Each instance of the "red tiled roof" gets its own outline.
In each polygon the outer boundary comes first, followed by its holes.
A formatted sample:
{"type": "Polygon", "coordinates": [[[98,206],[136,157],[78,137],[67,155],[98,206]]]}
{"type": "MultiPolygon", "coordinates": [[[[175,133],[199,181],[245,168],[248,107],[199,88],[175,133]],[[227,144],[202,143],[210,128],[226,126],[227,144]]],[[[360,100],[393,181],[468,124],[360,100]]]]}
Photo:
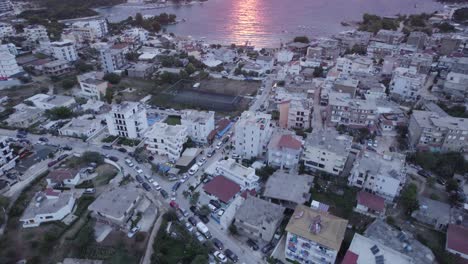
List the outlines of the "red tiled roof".
{"type": "Polygon", "coordinates": [[[78,171],[79,170],[73,169],[60,169],[50,172],[49,175],[46,177],[54,182],[61,182],[64,180],[68,179],[72,179],[77,175],[78,171]]]}
{"type": "Polygon", "coordinates": [[[240,190],[241,189],[239,185],[223,176],[215,176],[211,181],[204,185],[203,190],[204,188],[204,191],[212,195],[217,197],[222,202],[226,203],[234,197],[240,190]]]}
{"type": "Polygon", "coordinates": [[[359,256],[353,252],[349,250],[346,253],[344,258],[341,264],[356,264],[359,256]]]}
{"type": "Polygon", "coordinates": [[[217,128],[215,128],[219,131],[221,131],[227,127],[231,122],[229,119],[224,119],[220,120],[217,124],[217,128]]]}
{"type": "Polygon", "coordinates": [[[446,247],[450,249],[464,254],[468,254],[468,228],[464,227],[460,225],[449,224],[447,232],[447,240],[446,247]]]}
{"type": "Polygon", "coordinates": [[[114,49],[122,49],[127,47],[128,45],[125,43],[118,43],[114,44],[111,48],[114,49]]]}
{"type": "Polygon", "coordinates": [[[55,190],[51,188],[48,188],[44,190],[44,194],[47,196],[59,196],[60,192],[55,190]]]}
{"type": "Polygon", "coordinates": [[[358,205],[359,204],[361,204],[373,210],[383,212],[385,207],[385,202],[384,198],[364,191],[360,191],[357,196],[358,205]]]}
{"type": "Polygon", "coordinates": [[[293,149],[300,149],[302,145],[302,143],[298,140],[293,137],[294,136],[288,135],[283,135],[280,140],[278,144],[279,147],[281,147],[293,149]]]}
{"type": "Polygon", "coordinates": [[[244,197],[242,198],[247,199],[247,195],[256,196],[256,194],[257,194],[255,189],[251,189],[253,190],[244,190],[246,191],[242,192],[241,197],[244,197]]]}

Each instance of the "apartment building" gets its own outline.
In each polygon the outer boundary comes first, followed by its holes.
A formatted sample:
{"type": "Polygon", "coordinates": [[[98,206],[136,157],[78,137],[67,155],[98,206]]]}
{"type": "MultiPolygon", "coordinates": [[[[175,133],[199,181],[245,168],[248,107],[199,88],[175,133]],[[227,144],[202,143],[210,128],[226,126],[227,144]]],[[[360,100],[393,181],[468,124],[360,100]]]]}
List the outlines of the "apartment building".
{"type": "Polygon", "coordinates": [[[47,41],[49,41],[49,39],[47,31],[45,27],[41,25],[30,25],[28,26],[23,28],[24,34],[30,42],[47,41]]]}
{"type": "Polygon", "coordinates": [[[309,133],[305,142],[303,154],[301,159],[304,161],[305,168],[309,170],[315,171],[317,170],[326,172],[335,175],[339,175],[343,170],[351,149],[352,137],[345,135],[341,135],[335,130],[319,130],[310,134],[309,133]]]}
{"type": "Polygon", "coordinates": [[[285,257],[290,260],[303,264],[316,263],[331,264],[335,263],[336,258],[344,237],[348,221],[335,216],[327,212],[321,211],[302,205],[297,205],[293,214],[286,228],[287,234],[285,246],[285,257]]]}
{"type": "Polygon", "coordinates": [[[371,58],[354,54],[349,54],[339,58],[336,61],[336,67],[337,71],[347,74],[355,73],[357,72],[370,73],[374,70],[373,67],[373,62],[371,58]]]}
{"type": "MultiPolygon", "coordinates": [[[[292,99],[289,103],[288,114],[287,118],[288,120],[287,124],[287,128],[292,129],[309,129],[311,126],[312,104],[309,100],[305,99],[300,100],[292,99]]],[[[281,111],[280,114],[281,116],[281,111]]]]}
{"type": "Polygon", "coordinates": [[[5,38],[3,37],[9,36],[15,33],[15,31],[12,25],[8,23],[2,22],[0,22],[0,38],[5,38]]]}
{"type": "Polygon", "coordinates": [[[398,47],[399,46],[380,42],[372,41],[371,41],[367,48],[367,55],[372,58],[377,59],[382,59],[386,57],[387,56],[392,56],[398,54],[398,47]]]}
{"type": "Polygon", "coordinates": [[[465,152],[468,148],[468,119],[448,116],[442,116],[434,112],[426,111],[414,110],[410,118],[408,130],[408,135],[410,140],[410,144],[420,150],[439,151],[445,152],[450,151],[465,152]]]}
{"type": "Polygon", "coordinates": [[[268,146],[268,162],[269,166],[290,169],[297,165],[299,161],[300,155],[302,151],[302,147],[303,143],[300,137],[297,136],[292,133],[280,133],[273,134],[270,142],[268,146]]]}
{"type": "Polygon", "coordinates": [[[11,1],[9,0],[0,0],[0,13],[4,13],[10,11],[14,10],[13,9],[13,6],[11,1]]]}
{"type": "Polygon", "coordinates": [[[42,65],[42,67],[41,72],[46,75],[49,76],[60,76],[68,73],[72,71],[73,69],[69,61],[68,61],[60,59],[58,60],[51,61],[42,65]]]}
{"type": "Polygon", "coordinates": [[[154,154],[168,157],[170,161],[175,161],[180,158],[183,149],[183,145],[187,140],[188,136],[187,131],[187,127],[183,125],[176,125],[172,126],[165,123],[155,123],[148,131],[145,135],[146,138],[147,150],[154,154]]]}
{"type": "Polygon", "coordinates": [[[74,43],[70,41],[58,41],[56,42],[52,42],[51,45],[52,52],[54,57],[59,60],[65,60],[69,62],[73,62],[79,59],[78,58],[78,57],[76,49],[74,43]]]}
{"type": "Polygon", "coordinates": [[[105,95],[108,87],[108,82],[102,79],[104,75],[102,72],[92,71],[94,72],[85,73],[81,75],[77,76],[78,81],[80,86],[82,95],[91,98],[99,100],[105,95]]]}
{"type": "Polygon", "coordinates": [[[349,75],[345,74],[340,74],[338,78],[334,81],[332,86],[332,90],[339,93],[349,94],[352,99],[356,96],[356,92],[358,89],[359,84],[359,80],[349,75]]]}
{"type": "Polygon", "coordinates": [[[101,66],[105,73],[113,72],[123,69],[127,64],[126,53],[128,52],[128,48],[126,44],[122,43],[111,46],[106,44],[102,45],[98,45],[98,47],[100,58],[101,66]]]}
{"type": "Polygon", "coordinates": [[[407,101],[415,101],[417,98],[419,90],[423,88],[424,84],[425,84],[427,75],[417,73],[414,68],[398,68],[394,69],[392,79],[390,83],[390,91],[391,95],[399,99],[407,101]]]}
{"type": "Polygon", "coordinates": [[[22,72],[22,68],[18,65],[15,56],[9,53],[5,52],[0,52],[0,78],[5,78],[10,77],[21,72],[22,72]]]}
{"type": "Polygon", "coordinates": [[[7,140],[8,137],[4,136],[1,136],[0,139],[0,176],[4,174],[15,166],[16,157],[14,157],[13,152],[8,143],[7,140]]]}
{"type": "Polygon", "coordinates": [[[120,136],[130,138],[142,138],[145,132],[148,128],[147,116],[145,107],[141,104],[136,102],[130,102],[122,102],[122,104],[114,104],[111,110],[108,114],[106,118],[108,128],[110,135],[120,136]]]}
{"type": "Polygon", "coordinates": [[[187,128],[187,132],[189,137],[195,142],[199,143],[204,144],[208,143],[208,137],[211,132],[215,129],[215,124],[214,119],[215,113],[212,111],[208,111],[210,112],[204,111],[188,110],[183,112],[181,116],[181,124],[187,128]]]}
{"type": "MultiPolygon", "coordinates": [[[[259,177],[255,173],[255,169],[250,167],[246,167],[238,163],[233,159],[228,159],[226,160],[221,160],[213,164],[214,170],[211,172],[214,175],[222,175],[240,185],[242,190],[248,190],[257,189],[258,185],[259,177]]],[[[210,173],[210,169],[207,169],[207,173],[210,173]]]]}
{"type": "Polygon", "coordinates": [[[428,37],[428,36],[426,33],[418,31],[414,31],[410,33],[406,42],[409,46],[410,45],[417,47],[419,49],[423,49],[425,46],[426,41],[428,37]]]}
{"type": "Polygon", "coordinates": [[[246,159],[259,156],[266,152],[266,148],[271,136],[272,130],[270,126],[271,119],[271,115],[259,112],[246,111],[242,113],[235,127],[235,134],[236,138],[235,143],[235,153],[246,159]]]}
{"type": "Polygon", "coordinates": [[[93,20],[88,20],[78,21],[74,22],[71,27],[73,30],[77,30],[80,32],[86,32],[84,39],[88,41],[92,41],[103,37],[108,34],[108,30],[107,21],[104,19],[91,19],[93,20]]]}
{"type": "Polygon", "coordinates": [[[369,98],[369,100],[356,99],[352,99],[349,95],[341,93],[328,93],[328,120],[333,125],[343,125],[358,128],[363,127],[372,128],[377,125],[378,116],[376,100],[369,98]]]}
{"type": "Polygon", "coordinates": [[[367,151],[356,157],[354,164],[349,177],[348,178],[348,184],[351,186],[355,186],[364,190],[382,197],[387,201],[391,202],[398,196],[406,181],[405,156],[401,154],[395,153],[386,154],[382,156],[374,152],[367,151]]]}
{"type": "Polygon", "coordinates": [[[377,32],[377,33],[374,39],[376,41],[385,43],[390,44],[399,44],[403,42],[406,36],[403,32],[392,30],[388,30],[382,29],[377,32]]]}

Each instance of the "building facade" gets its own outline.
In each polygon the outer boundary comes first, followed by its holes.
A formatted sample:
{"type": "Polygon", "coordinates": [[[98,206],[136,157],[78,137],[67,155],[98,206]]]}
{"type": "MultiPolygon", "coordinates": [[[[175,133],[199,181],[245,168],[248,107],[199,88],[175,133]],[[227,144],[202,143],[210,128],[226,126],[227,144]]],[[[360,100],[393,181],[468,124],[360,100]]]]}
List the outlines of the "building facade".
{"type": "Polygon", "coordinates": [[[181,124],[187,128],[187,132],[190,138],[195,142],[204,144],[208,143],[208,137],[211,132],[215,129],[214,115],[215,115],[213,111],[205,112],[207,111],[201,111],[189,110],[184,112],[181,116],[181,124]]]}
{"type": "Polygon", "coordinates": [[[148,128],[147,116],[145,107],[139,103],[135,102],[124,102],[118,105],[113,105],[112,109],[106,118],[108,129],[110,134],[115,136],[119,136],[136,139],[137,138],[142,138],[145,132],[148,128]]]}
{"type": "Polygon", "coordinates": [[[9,53],[5,52],[0,52],[0,78],[7,78],[19,73],[23,71],[22,70],[20,66],[18,66],[15,56],[9,53]]]}
{"type": "Polygon", "coordinates": [[[235,145],[235,153],[241,156],[246,159],[259,156],[266,152],[266,148],[271,136],[272,131],[270,125],[271,119],[271,115],[257,112],[246,111],[242,113],[242,114],[235,127],[235,134],[236,138],[235,145]]]}
{"type": "Polygon", "coordinates": [[[176,125],[172,126],[165,123],[155,123],[148,131],[145,135],[146,139],[147,149],[151,153],[162,156],[167,156],[171,161],[175,161],[180,158],[183,149],[183,145],[187,140],[188,136],[187,131],[187,127],[183,125],[176,125]]]}
{"type": "Polygon", "coordinates": [[[78,57],[76,49],[74,44],[70,41],[62,41],[60,42],[52,42],[51,45],[52,52],[54,57],[59,60],[64,60],[69,62],[73,62],[79,59],[78,58],[78,57]]]}

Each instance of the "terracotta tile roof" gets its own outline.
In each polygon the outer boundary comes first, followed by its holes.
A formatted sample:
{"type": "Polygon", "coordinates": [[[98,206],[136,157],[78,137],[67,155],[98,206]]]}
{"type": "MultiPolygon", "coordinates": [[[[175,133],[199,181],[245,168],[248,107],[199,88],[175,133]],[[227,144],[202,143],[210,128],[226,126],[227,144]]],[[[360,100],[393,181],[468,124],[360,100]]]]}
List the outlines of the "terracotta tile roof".
{"type": "Polygon", "coordinates": [[[226,203],[234,197],[241,189],[239,185],[223,176],[215,176],[211,181],[204,185],[204,188],[203,186],[204,191],[212,195],[217,197],[222,202],[226,203]]]}
{"type": "Polygon", "coordinates": [[[383,212],[385,207],[385,202],[384,198],[364,191],[360,191],[357,196],[357,200],[358,204],[361,204],[371,209],[376,211],[383,212]]]}
{"type": "Polygon", "coordinates": [[[78,171],[77,169],[59,169],[57,170],[52,171],[48,174],[47,178],[54,182],[61,182],[68,179],[72,179],[77,175],[78,171]]]}
{"type": "Polygon", "coordinates": [[[244,197],[242,198],[247,199],[247,195],[256,196],[256,194],[257,194],[255,189],[251,189],[253,190],[244,190],[246,191],[242,192],[241,197],[244,197]]]}
{"type": "Polygon", "coordinates": [[[114,44],[111,48],[114,49],[122,49],[127,47],[128,45],[125,43],[118,43],[114,44]]]}
{"type": "Polygon", "coordinates": [[[44,190],[44,194],[47,196],[54,196],[58,197],[60,194],[60,192],[55,190],[51,188],[48,188],[44,190]]]}
{"type": "Polygon", "coordinates": [[[280,140],[278,144],[279,147],[286,148],[295,149],[299,149],[302,147],[302,143],[298,140],[293,137],[294,136],[288,135],[283,135],[280,140]]]}
{"type": "Polygon", "coordinates": [[[342,260],[341,264],[356,264],[358,259],[359,255],[358,255],[353,252],[349,250],[348,250],[345,255],[343,261],[342,260]]]}
{"type": "Polygon", "coordinates": [[[468,254],[468,228],[464,227],[465,226],[451,224],[448,226],[447,235],[447,239],[446,246],[447,248],[464,254],[468,254]]]}

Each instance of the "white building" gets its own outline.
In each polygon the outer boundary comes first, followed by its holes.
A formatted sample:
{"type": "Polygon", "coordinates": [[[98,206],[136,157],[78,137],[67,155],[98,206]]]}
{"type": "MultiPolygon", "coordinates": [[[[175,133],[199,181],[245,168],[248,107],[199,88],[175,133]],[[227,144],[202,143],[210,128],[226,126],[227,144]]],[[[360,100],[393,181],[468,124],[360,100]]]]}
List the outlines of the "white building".
{"type": "Polygon", "coordinates": [[[374,152],[365,152],[361,157],[357,157],[354,164],[348,179],[348,185],[355,186],[363,189],[366,191],[380,196],[391,202],[398,196],[406,181],[405,163],[405,159],[404,155],[395,153],[392,155],[384,155],[382,156],[374,152]]]}
{"type": "Polygon", "coordinates": [[[71,27],[73,30],[77,30],[83,32],[87,32],[85,38],[86,38],[90,41],[101,38],[108,34],[108,29],[107,22],[105,19],[99,18],[101,19],[96,19],[80,21],[74,22],[71,27]]]}
{"type": "Polygon", "coordinates": [[[80,182],[81,175],[80,171],[78,169],[66,168],[62,168],[64,169],[59,169],[51,171],[47,176],[46,179],[48,186],[53,186],[59,184],[72,185],[76,185],[80,182]]]}
{"type": "Polygon", "coordinates": [[[235,134],[236,138],[235,143],[235,153],[247,159],[254,157],[260,156],[266,151],[266,147],[269,141],[271,136],[272,130],[270,126],[271,119],[271,115],[258,112],[245,111],[242,114],[235,127],[235,134]]]}
{"type": "Polygon", "coordinates": [[[294,54],[295,53],[291,51],[286,49],[281,49],[283,50],[278,51],[276,55],[277,61],[280,63],[286,63],[290,62],[293,58],[294,54]]]}
{"type": "Polygon", "coordinates": [[[13,35],[15,32],[15,31],[12,25],[8,23],[0,22],[0,38],[4,38],[4,37],[13,35]]]}
{"type": "Polygon", "coordinates": [[[335,130],[323,130],[314,132],[308,135],[306,140],[302,157],[306,169],[323,171],[335,175],[339,175],[343,170],[349,155],[352,143],[352,137],[345,135],[341,135],[335,130]]]}
{"type": "Polygon", "coordinates": [[[24,30],[24,34],[27,38],[28,40],[32,42],[45,41],[49,41],[49,39],[46,28],[44,26],[40,25],[29,25],[22,30],[24,30]]]}
{"type": "Polygon", "coordinates": [[[399,67],[394,70],[392,79],[390,83],[390,91],[392,95],[404,100],[415,101],[417,97],[419,90],[424,86],[426,79],[427,75],[417,73],[414,68],[403,68],[399,67]]]}
{"type": "Polygon", "coordinates": [[[154,154],[162,156],[167,156],[171,161],[175,161],[180,158],[183,149],[183,145],[187,140],[188,137],[187,132],[187,127],[183,125],[176,125],[172,126],[165,123],[155,123],[149,130],[145,135],[146,138],[147,150],[154,154]]]}
{"type": "Polygon", "coordinates": [[[142,104],[135,102],[122,102],[122,104],[112,106],[112,109],[106,118],[108,128],[110,135],[120,136],[130,138],[142,138],[144,134],[148,127],[147,117],[145,108],[142,104]]]}
{"type": "Polygon", "coordinates": [[[13,10],[13,6],[11,1],[9,0],[0,0],[0,13],[3,13],[8,12],[13,10]]]}
{"type": "Polygon", "coordinates": [[[299,163],[300,155],[302,151],[302,146],[303,142],[300,138],[292,134],[287,134],[279,133],[273,135],[271,140],[268,146],[268,162],[269,166],[291,169],[299,163]]]}
{"type": "Polygon", "coordinates": [[[18,65],[15,56],[9,53],[5,52],[0,52],[0,78],[4,77],[3,78],[12,76],[21,72],[22,72],[22,68],[18,65]]]}
{"type": "Polygon", "coordinates": [[[6,43],[8,44],[1,44],[0,47],[0,53],[3,52],[7,52],[11,54],[12,55],[17,56],[19,54],[18,49],[17,49],[15,44],[11,43],[6,43]]]}
{"type": "MultiPolygon", "coordinates": [[[[311,119],[312,105],[308,100],[304,99],[302,100],[292,99],[289,103],[287,128],[294,129],[309,129],[311,126],[311,119]]],[[[281,116],[281,111],[280,114],[281,116]]]]}
{"type": "Polygon", "coordinates": [[[343,57],[338,58],[336,62],[336,69],[340,72],[348,74],[360,72],[367,73],[371,73],[373,70],[373,62],[371,58],[363,56],[361,56],[353,54],[354,55],[347,55],[343,57]]]}
{"type": "Polygon", "coordinates": [[[303,205],[298,205],[286,228],[287,234],[285,246],[285,257],[290,260],[303,264],[313,263],[330,264],[335,263],[336,258],[344,237],[348,221],[335,216],[327,212],[319,211],[303,205]]]}
{"type": "Polygon", "coordinates": [[[69,214],[71,213],[74,206],[76,200],[74,196],[71,192],[64,192],[56,191],[52,189],[47,189],[43,192],[38,192],[34,197],[28,206],[25,210],[20,220],[23,224],[23,228],[33,227],[37,227],[42,223],[54,221],[59,221],[65,218],[69,214]]]}
{"type": "Polygon", "coordinates": [[[126,54],[128,52],[128,48],[126,44],[122,43],[110,46],[106,43],[100,43],[96,45],[96,46],[99,51],[100,55],[100,60],[103,71],[107,73],[112,72],[120,70],[127,65],[126,54]]]}
{"type": "Polygon", "coordinates": [[[204,111],[186,110],[181,116],[181,124],[187,128],[187,132],[190,138],[195,142],[202,143],[204,144],[208,142],[208,137],[211,132],[215,129],[215,125],[214,118],[215,112],[211,111],[208,112],[204,111]]]}
{"type": "Polygon", "coordinates": [[[15,166],[16,157],[14,157],[12,149],[10,147],[6,136],[1,136],[0,139],[0,176],[2,175],[15,166]]]}
{"type": "Polygon", "coordinates": [[[224,159],[215,163],[211,166],[214,170],[207,169],[206,172],[213,175],[222,175],[240,185],[242,190],[248,189],[247,190],[257,189],[258,185],[259,177],[255,173],[255,169],[250,167],[246,167],[238,163],[233,159],[229,159],[225,160],[224,159]]]}
{"type": "Polygon", "coordinates": [[[70,41],[61,41],[59,42],[52,42],[51,45],[52,52],[54,57],[59,60],[65,60],[71,62],[76,61],[78,58],[77,52],[74,44],[70,41]]]}
{"type": "Polygon", "coordinates": [[[69,108],[73,106],[76,102],[74,98],[70,96],[54,95],[41,94],[36,94],[24,100],[32,102],[35,107],[40,109],[45,110],[51,109],[57,107],[67,107],[69,108]]]}
{"type": "Polygon", "coordinates": [[[105,95],[108,87],[108,82],[101,79],[104,77],[104,73],[92,71],[94,72],[85,73],[81,75],[77,76],[78,81],[81,89],[82,95],[91,98],[99,100],[105,95]]]}
{"type": "Polygon", "coordinates": [[[97,119],[90,119],[92,120],[84,119],[74,118],[58,130],[60,135],[65,136],[80,138],[88,138],[93,136],[104,129],[105,127],[101,124],[101,120],[97,119]]]}

